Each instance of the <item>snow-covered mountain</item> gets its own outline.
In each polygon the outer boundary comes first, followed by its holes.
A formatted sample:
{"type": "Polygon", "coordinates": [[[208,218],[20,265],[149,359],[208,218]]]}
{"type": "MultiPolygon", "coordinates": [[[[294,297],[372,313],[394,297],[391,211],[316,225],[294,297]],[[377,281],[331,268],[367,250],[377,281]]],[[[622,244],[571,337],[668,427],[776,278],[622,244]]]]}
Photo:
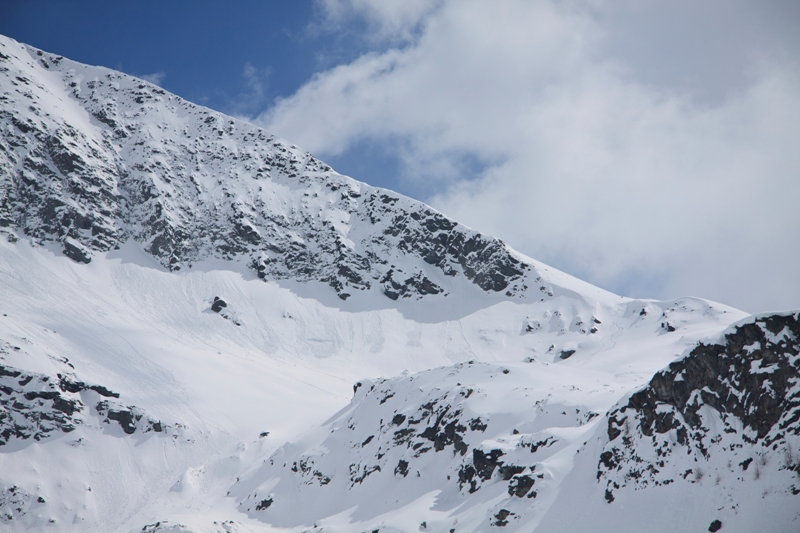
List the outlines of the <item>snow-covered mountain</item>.
{"type": "Polygon", "coordinates": [[[82,65],[0,36],[0,510],[2,531],[329,531],[635,531],[645,520],[653,531],[751,531],[768,523],[771,531],[797,531],[800,523],[800,313],[751,316],[723,305],[691,297],[669,301],[637,300],[613,295],[511,250],[503,242],[465,227],[420,202],[346,178],[298,148],[248,123],[193,105],[147,82],[107,69],[82,65]]]}
{"type": "Polygon", "coordinates": [[[132,239],[164,266],[174,271],[210,258],[242,261],[262,278],[325,281],[345,300],[356,291],[379,290],[392,299],[451,293],[449,278],[463,276],[484,290],[516,295],[526,290],[520,279],[531,269],[500,242],[459,225],[421,203],[341,176],[312,156],[248,123],[193,105],[146,82],[106,69],[89,67],[38,51],[24,50],[8,41],[3,53],[3,149],[0,167],[3,176],[2,225],[16,228],[38,243],[55,242],[68,257],[87,264],[97,252],[107,252],[132,239]]]}

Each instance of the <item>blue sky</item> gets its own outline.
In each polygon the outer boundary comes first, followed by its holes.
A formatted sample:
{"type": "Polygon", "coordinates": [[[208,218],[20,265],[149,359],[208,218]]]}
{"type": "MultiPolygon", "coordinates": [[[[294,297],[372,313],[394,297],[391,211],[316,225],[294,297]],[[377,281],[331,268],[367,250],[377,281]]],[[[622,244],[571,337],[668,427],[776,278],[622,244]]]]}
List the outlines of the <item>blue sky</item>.
{"type": "Polygon", "coordinates": [[[244,105],[246,113],[259,111],[276,97],[290,95],[327,62],[348,60],[347,47],[334,35],[312,31],[309,25],[315,15],[312,1],[238,1],[234,3],[211,1],[168,1],[138,0],[134,2],[40,0],[0,1],[0,32],[26,43],[85,63],[105,66],[136,75],[162,74],[161,86],[188,99],[221,110],[244,105]],[[263,88],[262,95],[254,94],[252,87],[254,78],[263,88]],[[245,69],[249,65],[253,69],[253,79],[246,76],[245,69]],[[249,102],[238,102],[243,95],[251,98],[249,102]]]}
{"type": "Polygon", "coordinates": [[[524,253],[615,292],[633,296],[666,298],[695,294],[755,312],[800,306],[800,69],[800,3],[787,0],[433,0],[169,1],[153,2],[0,0],[0,33],[48,51],[147,78],[190,100],[251,121],[314,153],[344,174],[421,199],[460,221],[501,238],[524,253]]]}

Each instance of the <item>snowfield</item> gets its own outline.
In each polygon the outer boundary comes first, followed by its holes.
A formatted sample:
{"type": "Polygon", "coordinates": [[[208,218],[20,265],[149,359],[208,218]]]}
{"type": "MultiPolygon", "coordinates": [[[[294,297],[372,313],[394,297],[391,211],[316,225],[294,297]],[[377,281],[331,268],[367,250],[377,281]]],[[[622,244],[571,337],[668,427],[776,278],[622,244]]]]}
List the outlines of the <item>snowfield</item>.
{"type": "Polygon", "coordinates": [[[666,301],[630,299],[606,292],[532,259],[409,198],[343,177],[315,158],[253,126],[181,100],[153,85],[108,69],[86,66],[0,38],[0,531],[112,532],[310,532],[641,531],[784,531],[800,531],[800,312],[753,317],[721,304],[690,297],[666,301]]]}

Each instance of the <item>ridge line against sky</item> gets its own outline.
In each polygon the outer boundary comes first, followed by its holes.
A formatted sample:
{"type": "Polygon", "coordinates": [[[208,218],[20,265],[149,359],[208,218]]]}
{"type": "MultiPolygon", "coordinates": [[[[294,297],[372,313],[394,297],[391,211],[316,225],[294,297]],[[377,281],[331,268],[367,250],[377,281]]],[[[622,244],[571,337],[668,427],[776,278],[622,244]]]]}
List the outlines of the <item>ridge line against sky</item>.
{"type": "Polygon", "coordinates": [[[241,2],[232,7],[211,2],[115,4],[96,2],[1,1],[0,33],[57,54],[139,75],[193,101],[247,119],[317,155],[342,173],[422,199],[460,222],[499,237],[521,252],[617,293],[640,297],[702,296],[753,312],[800,307],[800,31],[800,4],[778,0],[755,3],[738,0],[679,1],[429,0],[322,0],[299,2],[241,2]]]}

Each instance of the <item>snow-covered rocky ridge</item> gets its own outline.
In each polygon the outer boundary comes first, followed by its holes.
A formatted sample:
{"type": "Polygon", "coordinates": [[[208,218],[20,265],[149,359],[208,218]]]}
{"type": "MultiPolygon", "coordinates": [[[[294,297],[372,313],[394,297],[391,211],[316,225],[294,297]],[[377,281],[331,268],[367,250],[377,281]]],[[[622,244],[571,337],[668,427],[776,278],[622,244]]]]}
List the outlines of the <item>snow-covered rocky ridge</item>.
{"type": "Polygon", "coordinates": [[[525,291],[524,274],[532,285],[532,270],[499,240],[471,231],[417,201],[346,178],[307,153],[250,124],[187,102],[149,83],[103,68],[89,67],[3,39],[0,45],[0,66],[3,70],[0,101],[0,171],[2,186],[0,225],[17,229],[39,243],[56,242],[66,256],[87,263],[98,252],[109,251],[132,239],[172,271],[209,258],[243,261],[264,279],[322,280],[332,286],[343,300],[357,291],[377,289],[391,299],[425,295],[449,294],[453,289],[447,278],[464,276],[484,290],[516,295],[525,291]]]}
{"type": "Polygon", "coordinates": [[[796,313],[748,319],[741,311],[701,299],[637,300],[613,295],[517,253],[496,239],[471,231],[421,203],[341,176],[306,153],[249,124],[194,105],[147,83],[111,70],[81,65],[0,37],[0,387],[0,531],[331,531],[638,531],[645,519],[652,530],[675,531],[675,508],[682,508],[680,530],[707,530],[717,519],[725,531],[750,531],[756,522],[777,531],[796,531],[800,498],[795,489],[797,352],[796,313]],[[733,324],[744,319],[742,343],[716,340],[733,324]],[[689,361],[720,361],[714,375],[698,374],[689,361]],[[750,429],[773,420],[762,437],[750,429]]]}
{"type": "Polygon", "coordinates": [[[723,474],[747,471],[752,463],[756,478],[766,475],[782,492],[800,494],[800,458],[796,457],[800,439],[800,313],[764,316],[740,325],[725,333],[719,343],[698,345],[688,356],[670,364],[668,368],[657,373],[647,387],[634,393],[625,403],[609,412],[607,431],[609,442],[601,456],[598,476],[606,482],[607,500],[614,500],[613,491],[628,484],[640,486],[669,484],[692,475],[695,482],[706,475],[715,476],[718,484],[723,474]],[[680,472],[675,468],[685,466],[685,458],[676,461],[673,455],[687,455],[697,466],[680,472]],[[727,462],[724,472],[717,469],[727,462]],[[773,472],[764,472],[768,465],[773,472]]]}
{"type": "Polygon", "coordinates": [[[470,362],[394,379],[357,383],[353,401],[312,436],[281,448],[235,489],[241,508],[253,517],[267,517],[276,525],[293,526],[316,522],[336,524],[330,517],[345,515],[378,530],[406,530],[396,508],[416,509],[420,529],[482,531],[503,527],[516,531],[575,531],[591,525],[591,531],[627,531],[644,516],[661,516],[650,528],[659,531],[703,531],[717,523],[735,531],[756,531],[769,522],[770,529],[791,531],[798,526],[800,480],[800,313],[750,318],[727,331],[717,343],[699,345],[607,412],[608,399],[615,396],[602,372],[584,372],[540,362],[495,364],[470,362]],[[703,505],[686,506],[686,498],[706,499],[703,505]],[[573,460],[580,466],[564,481],[573,460]],[[668,517],[680,507],[682,517],[668,517]],[[428,508],[418,509],[420,499],[428,508]]]}

